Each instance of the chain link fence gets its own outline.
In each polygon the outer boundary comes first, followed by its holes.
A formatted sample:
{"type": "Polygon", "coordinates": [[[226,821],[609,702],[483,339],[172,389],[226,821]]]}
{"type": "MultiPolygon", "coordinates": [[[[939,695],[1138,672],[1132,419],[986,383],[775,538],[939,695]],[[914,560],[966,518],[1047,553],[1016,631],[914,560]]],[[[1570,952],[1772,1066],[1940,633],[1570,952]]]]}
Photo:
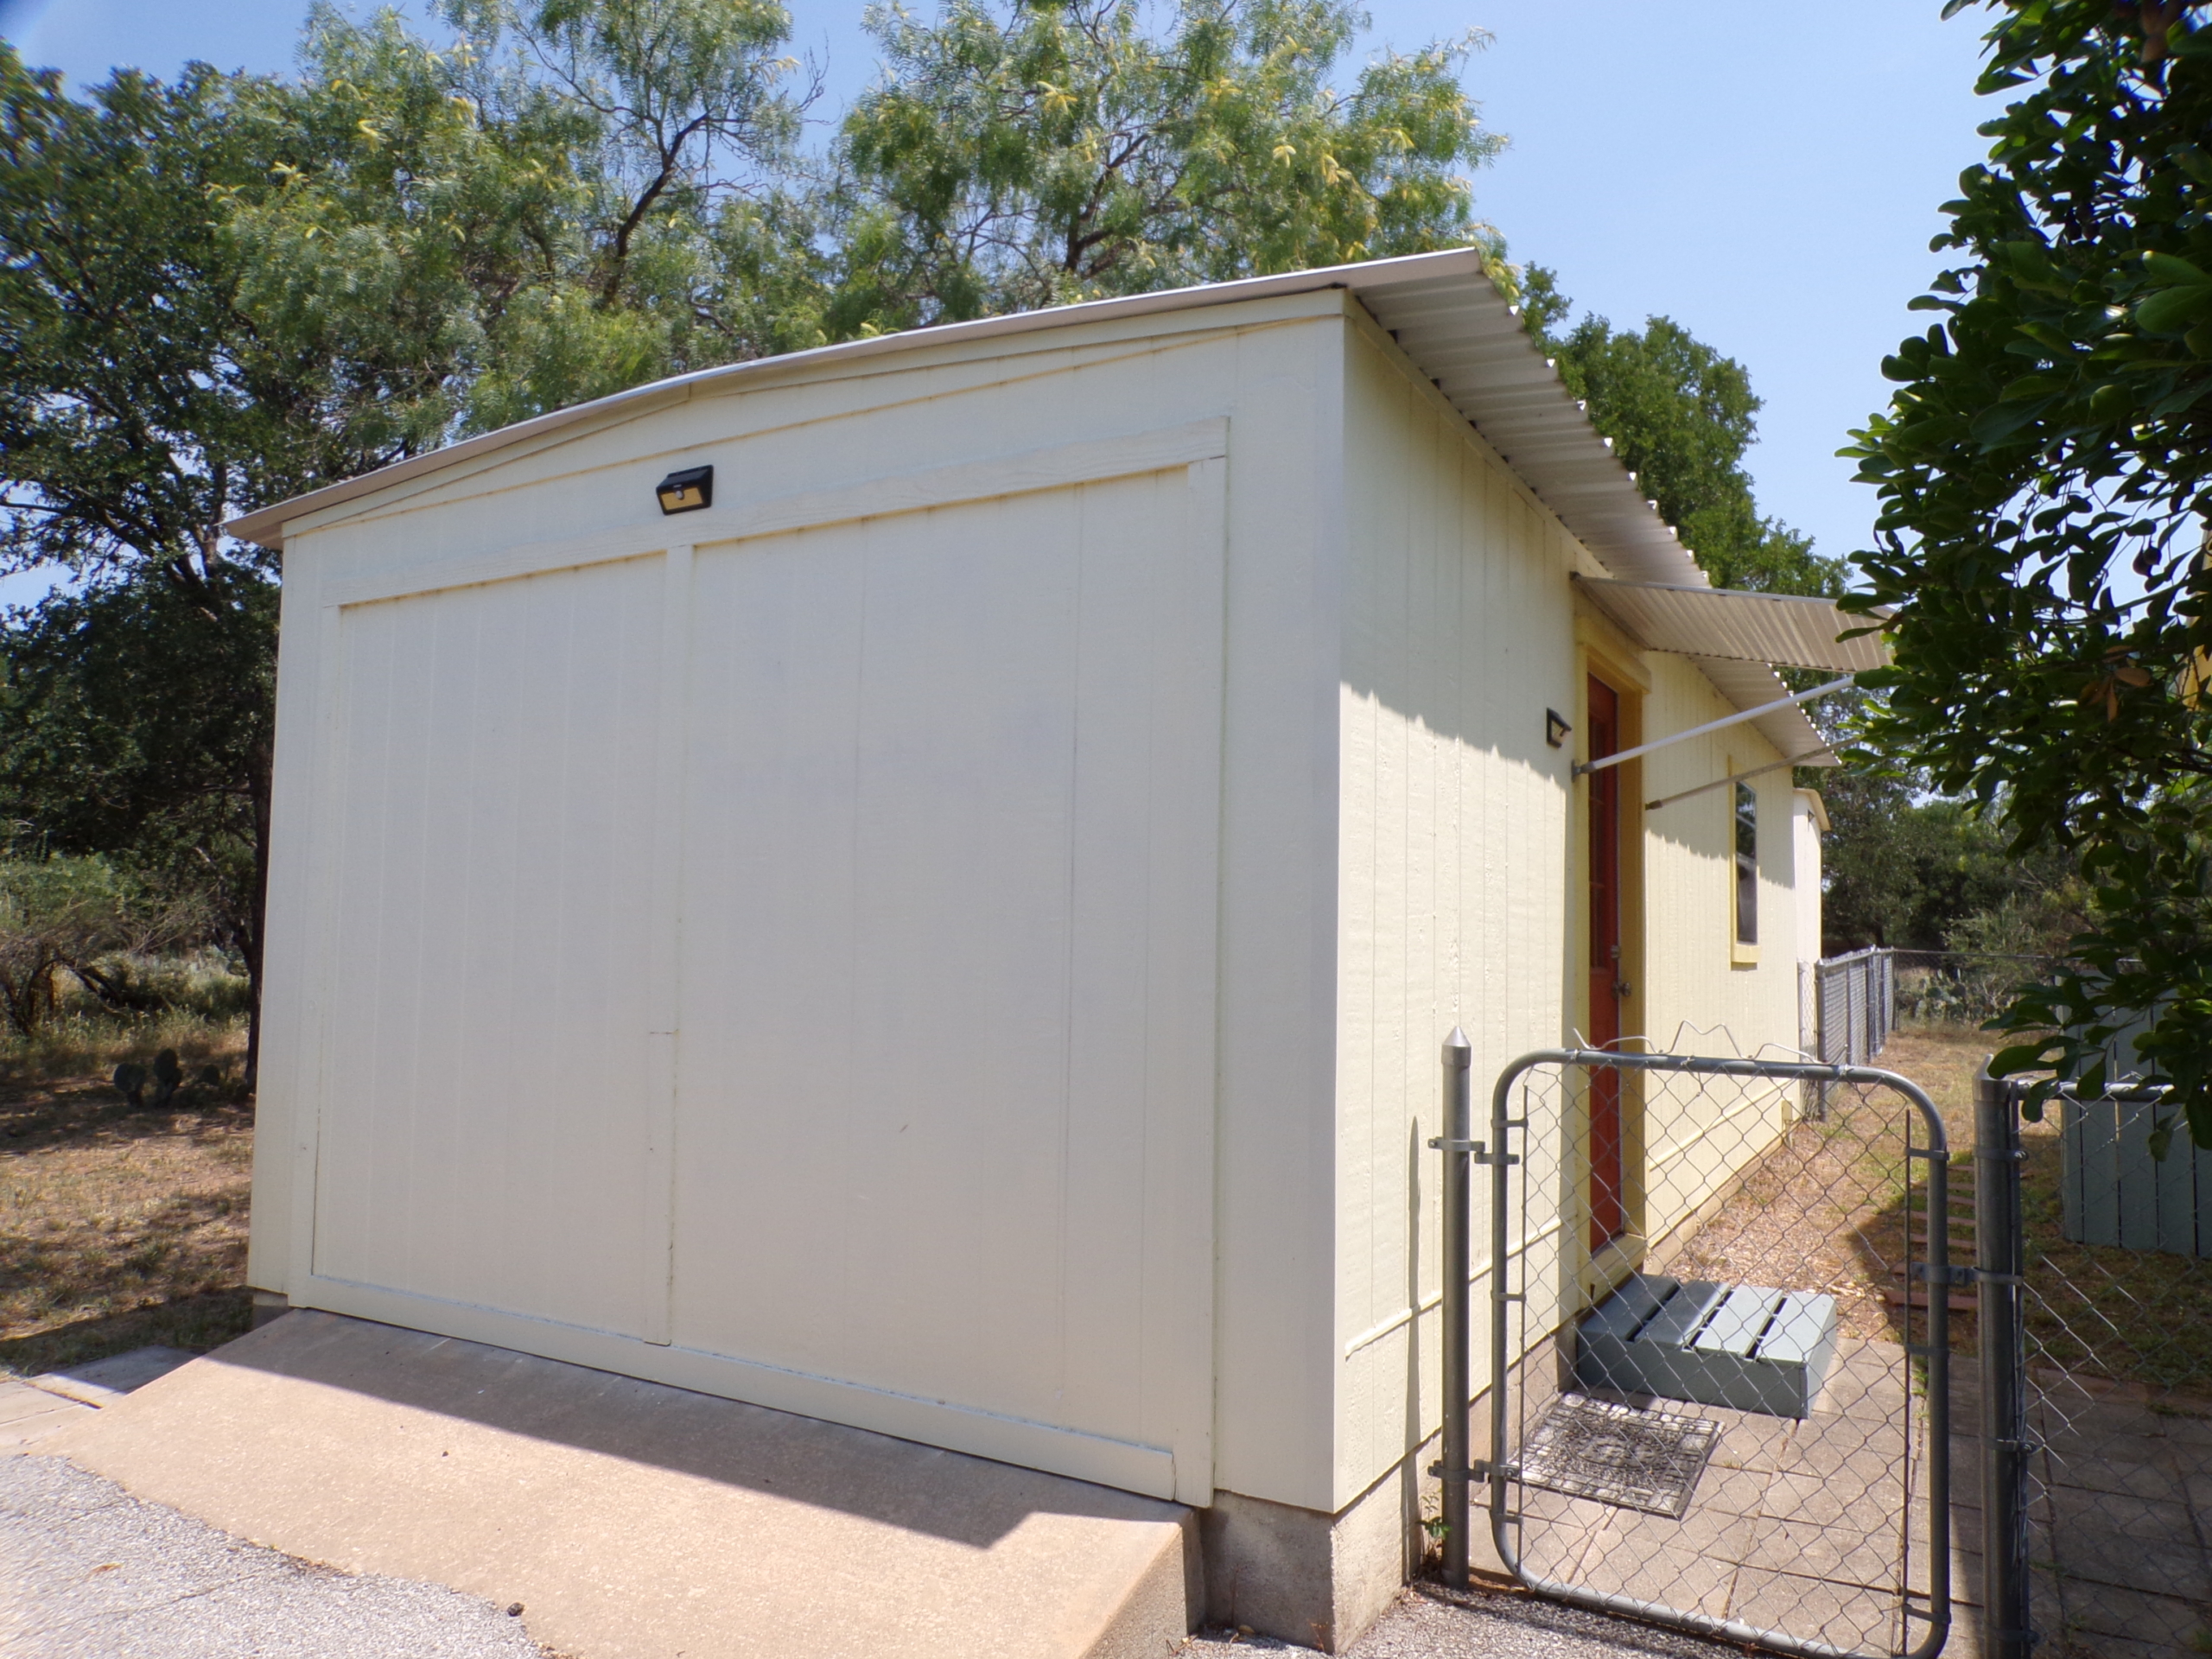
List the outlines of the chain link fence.
{"type": "Polygon", "coordinates": [[[2055,964],[2055,958],[2037,956],[1872,947],[1800,965],[1800,1044],[1807,1056],[1831,1064],[1866,1065],[1880,1053],[1891,1031],[1903,1023],[1980,1027],[2001,1014],[2021,985],[2041,979],[2055,964]]]}
{"type": "Polygon", "coordinates": [[[1961,1538],[1986,1546],[1979,1572],[1962,1574],[1963,1593],[1982,1604],[1983,1650],[1991,1656],[2119,1659],[2212,1652],[2212,1155],[2190,1147],[2184,1129],[2164,1160],[2152,1155],[2152,1132],[2166,1112],[2158,1091],[2131,1089],[2099,1099],[2062,1098],[2033,1118],[2022,1112],[2025,1084],[1984,1079],[1978,1089],[1981,1320],[1968,1322],[1961,1346],[1979,1349],[1981,1469],[1960,1481],[1961,1538]]]}
{"type": "Polygon", "coordinates": [[[1879,1054],[1899,1016],[1897,950],[1872,948],[1800,965],[1800,1045],[1807,1057],[1830,1065],[1865,1065],[1879,1054]]]}
{"type": "MultiPolygon", "coordinates": [[[[1948,1194],[1944,1127],[1923,1093],[1906,1080],[1858,1066],[1565,1051],[1524,1058],[1499,1080],[1485,1142],[1459,1128],[1439,1142],[1446,1154],[1490,1166],[1490,1456],[1469,1471],[1486,1485],[1494,1541],[1505,1565],[1539,1594],[1789,1654],[1867,1656],[1931,1655],[1942,1647],[1952,1605],[1948,1582],[1948,1194]]],[[[1446,1421],[1446,1481],[1456,1447],[1446,1421]]]]}
{"type": "MultiPolygon", "coordinates": [[[[1486,1139],[1473,1141],[1463,1051],[1445,1153],[1447,1249],[1447,1399],[1471,1397],[1468,1340],[1488,1351],[1487,1434],[1446,1414],[1447,1516],[1482,1501],[1502,1564],[1540,1595],[1787,1654],[2113,1659],[2212,1653],[2212,1156],[2186,1141],[2154,1156],[2165,1096],[2137,1086],[2028,1114],[2024,1082],[1944,1083],[1941,1106],[1912,1081],[1860,1066],[1560,1050],[1518,1061],[1498,1082],[1486,1139]]],[[[1465,1532],[1446,1542],[1446,1579],[1467,1564],[1465,1532]]],[[[1894,964],[1903,1005],[1914,964],[1894,964]]]]}

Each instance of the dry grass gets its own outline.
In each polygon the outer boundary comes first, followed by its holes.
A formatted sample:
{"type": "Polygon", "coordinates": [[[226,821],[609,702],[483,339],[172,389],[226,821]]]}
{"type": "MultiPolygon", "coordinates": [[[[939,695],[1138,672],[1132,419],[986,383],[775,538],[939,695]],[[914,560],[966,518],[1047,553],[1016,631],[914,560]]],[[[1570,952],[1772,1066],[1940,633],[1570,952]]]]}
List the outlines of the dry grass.
{"type": "MultiPolygon", "coordinates": [[[[0,1369],[28,1375],[156,1342],[201,1351],[244,1332],[250,1307],[244,1284],[252,1131],[251,1108],[206,1089],[186,1109],[135,1109],[99,1076],[23,1076],[48,1068],[17,1064],[14,1078],[0,1077],[0,1369]]],[[[239,1042],[237,1032],[201,1027],[139,1033],[130,1057],[149,1058],[148,1039],[178,1047],[189,1071],[214,1062],[236,1076],[239,1042]]],[[[98,1053],[103,1072],[118,1053],[98,1053]]]]}
{"type": "MultiPolygon", "coordinates": [[[[2029,1331],[2036,1363],[2074,1375],[2212,1399],[2212,1262],[2161,1252],[2089,1246],[2068,1242],[2063,1234],[2061,1149],[2056,1110],[2041,1121],[2023,1123],[2023,1213],[2026,1227],[2029,1331]]],[[[1878,1063],[1921,1082],[1942,1111],[1953,1138],[1955,1160],[1953,1190],[1971,1209],[1972,1080],[1994,1043],[1988,1033],[1934,1027],[1898,1033],[1878,1063]]],[[[1971,1344],[1972,1324],[1967,1320],[1962,1339],[1971,1344]]]]}
{"type": "MultiPolygon", "coordinates": [[[[1845,1121],[1801,1123],[1745,1174],[1742,1205],[1731,1205],[1687,1243],[1674,1271],[1756,1283],[1760,1264],[1789,1260],[1796,1281],[1836,1294],[1844,1325],[1854,1335],[1904,1338],[1897,1267],[1905,1258],[1907,1228],[1921,1230],[1919,1198],[1906,1203],[1896,1136],[1856,1129],[1845,1121]]],[[[2164,1253],[2076,1245],[2063,1237],[2059,1140],[2055,1112],[2046,1122],[2024,1123],[2023,1211],[2027,1230],[2028,1319],[2033,1363],[2082,1379],[2099,1379],[2166,1396],[2212,1399],[2212,1262],[2164,1253]]],[[[1974,1231],[1973,1080],[1995,1045],[1990,1034],[1964,1027],[1924,1026],[1897,1030],[1875,1064],[1909,1077],[1927,1091],[1944,1121],[1952,1155],[1949,1189],[1954,1261],[1972,1261],[1974,1231]]],[[[1952,1313],[1953,1347],[1974,1353],[1977,1323],[1969,1306],[1952,1313]]]]}
{"type": "Polygon", "coordinates": [[[1733,1194],[1669,1262],[1667,1271],[1675,1276],[1726,1283],[1786,1286],[1833,1295],[1845,1333],[1861,1339],[1897,1341],[1895,1312],[1882,1294],[1896,1282],[1889,1271],[1904,1260],[1903,1215],[1907,1166],[1902,1117],[1894,1091],[1835,1090],[1826,1118],[1799,1120],[1745,1172],[1733,1194]]]}
{"type": "Polygon", "coordinates": [[[74,981],[65,982],[57,1009],[30,1038],[0,1027],[0,1088],[13,1083],[108,1076],[118,1063],[128,1059],[144,1063],[163,1048],[175,1048],[192,1071],[211,1062],[228,1067],[234,1083],[243,1052],[251,989],[246,979],[218,957],[204,954],[175,959],[125,959],[117,965],[118,976],[156,1003],[150,1012],[128,1013],[105,1007],[74,981]]]}
{"type": "Polygon", "coordinates": [[[1926,1090],[1945,1119],[1955,1154],[1972,1147],[1972,1082],[1986,1059],[2004,1040],[1987,1033],[1961,1026],[1904,1027],[1892,1033],[1882,1053],[1872,1064],[1909,1077],[1926,1090]]]}

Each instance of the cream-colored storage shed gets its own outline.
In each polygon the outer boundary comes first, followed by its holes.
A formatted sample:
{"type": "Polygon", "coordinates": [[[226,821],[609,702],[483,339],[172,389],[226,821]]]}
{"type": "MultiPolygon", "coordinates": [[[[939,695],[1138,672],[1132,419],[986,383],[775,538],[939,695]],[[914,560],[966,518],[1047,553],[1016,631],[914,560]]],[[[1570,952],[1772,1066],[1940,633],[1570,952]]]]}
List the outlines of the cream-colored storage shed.
{"type": "MultiPolygon", "coordinates": [[[[509,1346],[1205,1506],[1208,1569],[1252,1621],[1345,1640],[1388,1599],[1416,1550],[1421,1445],[1438,1422],[1434,1153],[1440,1040],[1463,1026],[1480,1081],[1527,1049],[1693,1026],[1740,1046],[1795,1046],[1806,917],[1789,767],[1821,744],[1772,671],[1798,620],[1696,589],[1706,581],[1566,393],[1469,251],[1141,296],[862,341],[692,375],[497,432],[257,514],[233,528],[286,554],[267,1018],[251,1280],[292,1302],[509,1346]],[[1579,780],[1574,762],[1764,709],[1579,780]],[[664,514],[657,486],[710,467],[709,504],[664,514]]],[[[1622,1262],[1672,1223],[1629,1198],[1613,1229],[1622,1262]]],[[[1646,1172],[1628,1192],[1710,1191],[1646,1172]]],[[[1619,1156],[1660,1145],[1628,1125],[1619,1156]]]]}

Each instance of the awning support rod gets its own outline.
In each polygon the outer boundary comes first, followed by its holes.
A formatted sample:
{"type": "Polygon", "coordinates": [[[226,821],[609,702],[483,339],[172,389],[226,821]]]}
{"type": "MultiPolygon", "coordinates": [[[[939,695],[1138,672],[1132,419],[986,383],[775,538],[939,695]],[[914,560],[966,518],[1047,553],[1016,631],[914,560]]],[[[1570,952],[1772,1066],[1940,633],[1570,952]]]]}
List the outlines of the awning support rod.
{"type": "Polygon", "coordinates": [[[1848,675],[1789,697],[1746,710],[1647,743],[1600,758],[1593,762],[1575,762],[1572,774],[1579,777],[1619,764],[1669,746],[1759,717],[1846,689],[1853,683],[1853,676],[1848,675]]]}
{"type": "Polygon", "coordinates": [[[1794,758],[1769,763],[1722,778],[1645,804],[1645,811],[1654,810],[1682,799],[1764,774],[1772,771],[1806,763],[1827,752],[1822,748],[1794,758]]]}

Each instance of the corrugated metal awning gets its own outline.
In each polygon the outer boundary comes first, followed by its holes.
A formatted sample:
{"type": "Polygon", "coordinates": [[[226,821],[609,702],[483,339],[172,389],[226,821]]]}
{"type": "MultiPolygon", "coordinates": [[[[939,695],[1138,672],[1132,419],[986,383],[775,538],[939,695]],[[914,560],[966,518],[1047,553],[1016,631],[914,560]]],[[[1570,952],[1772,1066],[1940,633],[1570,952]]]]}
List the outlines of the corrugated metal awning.
{"type": "Polygon", "coordinates": [[[1864,633],[1848,639],[1838,636],[1869,626],[1866,619],[1847,614],[1827,599],[1665,583],[1583,578],[1578,585],[1604,612],[1649,649],[1710,658],[1855,673],[1886,665],[1889,654],[1879,633],[1864,633]]]}
{"type": "MultiPolygon", "coordinates": [[[[1625,581],[1705,588],[1710,581],[1568,390],[1512,308],[1464,254],[1434,254],[1342,268],[1330,275],[1350,289],[1410,358],[1611,576],[1625,581]]],[[[1692,654],[1701,674],[1738,710],[1762,710],[1750,724],[1786,756],[1820,755],[1803,764],[1834,765],[1819,732],[1800,707],[1777,704],[1788,690],[1766,661],[1692,654]]]]}

